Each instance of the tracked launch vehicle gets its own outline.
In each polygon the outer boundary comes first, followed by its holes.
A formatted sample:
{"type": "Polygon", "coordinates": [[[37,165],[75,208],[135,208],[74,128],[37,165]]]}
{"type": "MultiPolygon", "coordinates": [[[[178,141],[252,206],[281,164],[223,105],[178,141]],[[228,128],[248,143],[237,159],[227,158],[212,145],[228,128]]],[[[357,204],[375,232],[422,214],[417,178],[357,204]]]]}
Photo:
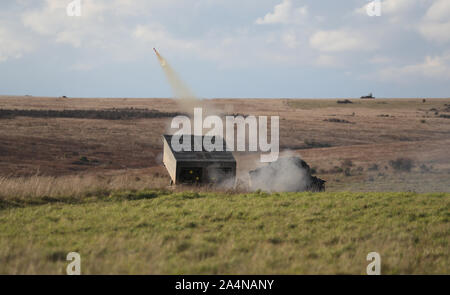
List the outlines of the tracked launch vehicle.
{"type": "MultiPolygon", "coordinates": [[[[202,145],[202,151],[194,151],[194,138],[198,137],[190,134],[192,145],[190,151],[174,151],[171,144],[172,139],[172,135],[163,135],[164,150],[163,151],[163,162],[171,178],[171,183],[176,184],[215,184],[217,185],[226,184],[233,187],[236,179],[236,161],[232,153],[226,150],[225,140],[223,151],[206,151],[202,145]]],[[[199,136],[203,141],[206,136],[199,136]]]]}

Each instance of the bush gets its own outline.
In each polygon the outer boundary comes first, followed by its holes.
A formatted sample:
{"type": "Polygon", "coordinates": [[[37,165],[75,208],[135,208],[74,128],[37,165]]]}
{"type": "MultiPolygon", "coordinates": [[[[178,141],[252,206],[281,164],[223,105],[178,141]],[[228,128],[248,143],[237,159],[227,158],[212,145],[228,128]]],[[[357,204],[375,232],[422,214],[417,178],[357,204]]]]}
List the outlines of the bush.
{"type": "Polygon", "coordinates": [[[376,164],[371,164],[373,165],[369,166],[368,170],[371,171],[377,171],[379,168],[380,167],[376,164]]]}
{"type": "Polygon", "coordinates": [[[348,167],[344,169],[344,175],[347,176],[351,176],[351,171],[349,167],[348,167]]]}
{"type": "Polygon", "coordinates": [[[346,159],[342,161],[341,165],[344,167],[352,167],[353,165],[353,164],[352,160],[348,159],[346,159]]]}
{"type": "Polygon", "coordinates": [[[314,140],[313,139],[311,140],[306,139],[305,141],[304,139],[304,144],[309,148],[318,148],[331,147],[332,145],[328,143],[322,142],[317,142],[314,140]]]}
{"type": "Polygon", "coordinates": [[[144,108],[124,108],[118,109],[114,108],[112,109],[90,110],[52,110],[38,109],[30,110],[8,109],[0,109],[0,118],[13,118],[19,116],[41,118],[73,118],[94,119],[117,120],[142,119],[155,118],[161,118],[174,117],[180,115],[185,115],[187,114],[176,112],[161,112],[157,110],[151,110],[144,108]]]}
{"type": "Polygon", "coordinates": [[[341,123],[354,124],[354,123],[344,119],[330,118],[329,119],[325,119],[322,121],[337,123],[341,123]]]}
{"type": "Polygon", "coordinates": [[[352,104],[353,102],[347,99],[343,100],[338,100],[337,103],[340,104],[352,104]]]}
{"type": "Polygon", "coordinates": [[[88,158],[85,156],[81,156],[83,157],[80,157],[79,161],[82,162],[89,162],[88,158]]]}
{"type": "Polygon", "coordinates": [[[411,159],[407,158],[398,158],[395,160],[391,160],[389,163],[391,167],[395,170],[400,171],[405,171],[409,172],[411,170],[413,166],[413,162],[411,159]]]}
{"type": "Polygon", "coordinates": [[[433,168],[433,166],[432,165],[428,166],[424,164],[423,163],[420,167],[421,172],[430,172],[433,168]]]}

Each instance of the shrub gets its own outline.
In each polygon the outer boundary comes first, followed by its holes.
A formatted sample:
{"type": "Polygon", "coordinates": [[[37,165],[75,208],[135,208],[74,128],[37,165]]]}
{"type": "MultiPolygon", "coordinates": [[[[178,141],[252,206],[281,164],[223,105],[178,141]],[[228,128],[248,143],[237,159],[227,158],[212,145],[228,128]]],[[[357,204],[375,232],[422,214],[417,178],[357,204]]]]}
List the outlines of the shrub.
{"type": "Polygon", "coordinates": [[[351,167],[353,166],[353,162],[349,159],[346,159],[342,161],[342,166],[345,167],[351,167]]]}
{"type": "Polygon", "coordinates": [[[413,161],[411,159],[407,158],[398,158],[395,160],[391,160],[389,163],[391,167],[395,170],[400,171],[408,171],[408,172],[412,169],[413,165],[413,161]]]}
{"type": "Polygon", "coordinates": [[[371,164],[373,165],[369,166],[368,170],[371,171],[377,171],[379,168],[377,164],[371,164]]]}
{"type": "Polygon", "coordinates": [[[351,176],[351,171],[349,167],[348,167],[344,169],[344,175],[347,176],[351,176]]]}
{"type": "Polygon", "coordinates": [[[79,161],[82,162],[86,162],[84,163],[89,162],[88,158],[85,156],[81,156],[83,157],[80,157],[79,161]]]}
{"type": "Polygon", "coordinates": [[[94,119],[117,120],[123,120],[147,118],[159,118],[174,117],[180,115],[185,115],[187,114],[176,112],[161,112],[157,110],[150,110],[145,108],[141,109],[137,108],[124,108],[118,109],[114,108],[112,109],[90,110],[52,110],[38,109],[30,110],[8,109],[0,109],[0,118],[13,118],[19,116],[41,118],[75,118],[94,119]]]}
{"type": "Polygon", "coordinates": [[[347,99],[343,100],[338,100],[337,103],[340,104],[352,104],[353,102],[347,99]]]}
{"type": "Polygon", "coordinates": [[[324,121],[329,122],[337,123],[341,123],[354,124],[354,123],[343,119],[331,118],[327,119],[324,119],[324,121]]]}
{"type": "Polygon", "coordinates": [[[322,142],[317,142],[314,140],[310,140],[306,139],[305,141],[304,139],[304,144],[309,148],[316,148],[331,147],[332,145],[328,143],[322,142]]]}
{"type": "Polygon", "coordinates": [[[424,164],[423,163],[420,167],[421,172],[430,172],[433,168],[433,166],[432,165],[428,166],[424,164]]]}

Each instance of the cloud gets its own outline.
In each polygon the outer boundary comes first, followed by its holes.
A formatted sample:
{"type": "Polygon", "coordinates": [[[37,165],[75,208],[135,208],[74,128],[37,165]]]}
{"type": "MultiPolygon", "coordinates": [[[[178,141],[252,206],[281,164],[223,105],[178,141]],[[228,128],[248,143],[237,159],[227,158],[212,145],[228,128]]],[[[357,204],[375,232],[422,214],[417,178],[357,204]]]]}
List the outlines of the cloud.
{"type": "Polygon", "coordinates": [[[338,67],[342,66],[342,62],[335,56],[323,54],[322,54],[315,60],[315,64],[318,66],[325,67],[338,67]]]}
{"type": "Polygon", "coordinates": [[[446,0],[437,0],[430,6],[422,20],[419,26],[419,32],[427,39],[439,43],[445,43],[450,41],[450,1],[446,0]]]}
{"type": "Polygon", "coordinates": [[[133,18],[137,16],[144,17],[149,17],[150,5],[148,1],[138,0],[133,1],[127,0],[83,0],[81,3],[81,8],[82,15],[78,17],[69,17],[66,12],[66,8],[70,1],[52,0],[45,0],[45,3],[40,7],[26,10],[21,14],[21,18],[23,25],[38,34],[52,38],[58,43],[62,43],[71,45],[77,48],[89,46],[106,48],[116,40],[124,38],[124,33],[131,37],[128,30],[132,28],[133,24],[133,18]]]}
{"type": "MultiPolygon", "coordinates": [[[[382,15],[398,15],[407,13],[410,9],[416,7],[419,2],[423,2],[425,0],[383,0],[385,1],[381,1],[381,9],[382,15]]],[[[365,15],[367,16],[367,8],[370,4],[373,1],[370,1],[363,6],[356,9],[355,8],[355,13],[365,15]]]]}
{"type": "Polygon", "coordinates": [[[448,21],[450,17],[450,2],[447,0],[437,0],[432,4],[428,10],[425,15],[425,19],[432,21],[448,21]]]}
{"type": "Polygon", "coordinates": [[[77,49],[82,60],[69,67],[70,70],[88,70],[94,66],[85,66],[89,63],[94,63],[98,66],[104,63],[114,61],[128,61],[136,59],[142,49],[137,44],[133,43],[133,30],[139,20],[147,19],[149,3],[142,0],[131,1],[127,0],[82,0],[82,15],[71,17],[67,15],[66,8],[70,1],[50,0],[45,0],[41,5],[26,7],[19,15],[22,26],[41,39],[40,45],[45,47],[53,43],[68,45],[77,49]]]}
{"type": "Polygon", "coordinates": [[[387,14],[394,15],[405,14],[409,13],[410,10],[416,7],[417,7],[420,2],[424,2],[424,0],[385,0],[381,2],[382,12],[382,14],[387,14]]]}
{"type": "Polygon", "coordinates": [[[174,38],[162,25],[154,23],[156,24],[139,25],[134,29],[133,33],[133,37],[144,42],[150,43],[156,47],[165,48],[169,50],[173,49],[184,50],[200,50],[200,41],[186,40],[174,38]]]}
{"type": "Polygon", "coordinates": [[[450,79],[450,51],[439,56],[426,56],[423,62],[416,64],[399,67],[391,67],[385,68],[380,71],[379,75],[382,80],[398,81],[403,82],[407,82],[411,79],[425,78],[441,80],[446,80],[450,79]]]}
{"type": "Polygon", "coordinates": [[[105,12],[113,7],[113,3],[107,5],[104,1],[82,0],[82,16],[78,17],[67,17],[66,8],[69,2],[56,0],[46,0],[44,5],[40,8],[26,11],[22,13],[21,18],[23,25],[40,35],[52,37],[56,42],[69,44],[75,47],[81,47],[91,40],[101,40],[104,35],[110,30],[115,28],[106,25],[103,19],[105,12]]]}
{"type": "Polygon", "coordinates": [[[257,24],[292,24],[301,23],[308,14],[308,10],[306,6],[295,8],[294,7],[291,0],[283,0],[283,2],[279,4],[275,5],[273,12],[267,13],[263,18],[259,18],[254,22],[257,24]]]}
{"type": "Polygon", "coordinates": [[[287,31],[282,34],[281,39],[284,44],[289,48],[293,49],[298,47],[300,44],[299,40],[298,40],[295,32],[291,30],[292,31],[287,31]]]}
{"type": "Polygon", "coordinates": [[[427,22],[420,25],[419,30],[420,32],[426,39],[440,43],[445,43],[449,41],[450,41],[450,21],[448,22],[441,23],[431,22],[427,22]]]}
{"type": "Polygon", "coordinates": [[[363,34],[353,30],[341,29],[339,30],[319,31],[313,34],[310,39],[310,46],[313,48],[323,52],[340,52],[344,51],[367,50],[371,50],[377,47],[375,43],[363,34]]]}
{"type": "Polygon", "coordinates": [[[384,64],[391,63],[392,61],[392,59],[388,57],[384,56],[377,55],[371,58],[370,58],[369,62],[372,64],[384,64]]]}
{"type": "Polygon", "coordinates": [[[298,54],[300,42],[296,33],[291,30],[273,35],[252,35],[246,30],[242,29],[227,33],[217,33],[201,38],[179,38],[175,37],[165,28],[159,24],[148,24],[144,25],[139,25],[134,29],[133,34],[134,39],[149,47],[163,48],[163,54],[178,54],[180,51],[184,54],[188,54],[196,58],[215,62],[221,69],[232,68],[245,68],[251,65],[274,64],[279,64],[284,63],[291,64],[300,60],[298,54]],[[258,48],[257,51],[247,49],[258,48]],[[295,52],[290,54],[289,51],[295,52]]]}
{"type": "Polygon", "coordinates": [[[10,59],[16,59],[22,57],[23,54],[32,50],[33,49],[33,45],[25,39],[18,37],[17,33],[7,29],[7,25],[0,24],[0,63],[10,59]]]}

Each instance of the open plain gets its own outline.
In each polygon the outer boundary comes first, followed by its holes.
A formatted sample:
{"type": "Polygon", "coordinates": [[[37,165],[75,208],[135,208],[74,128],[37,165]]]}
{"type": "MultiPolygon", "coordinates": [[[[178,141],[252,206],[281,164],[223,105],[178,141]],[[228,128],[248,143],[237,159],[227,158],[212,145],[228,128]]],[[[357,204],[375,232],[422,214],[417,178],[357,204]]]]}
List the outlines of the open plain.
{"type": "Polygon", "coordinates": [[[100,99],[24,97],[2,96],[0,103],[0,274],[63,274],[67,265],[66,254],[74,250],[82,256],[82,274],[364,274],[367,266],[366,254],[373,251],[381,253],[383,274],[449,274],[450,156],[450,99],[351,99],[345,103],[337,99],[214,99],[201,101],[202,107],[216,110],[222,115],[280,115],[280,152],[302,156],[318,177],[326,180],[326,193],[283,193],[247,192],[245,184],[247,171],[259,165],[259,155],[236,153],[239,181],[236,190],[222,190],[211,187],[169,187],[169,177],[161,162],[162,143],[161,135],[167,131],[172,116],[189,111],[173,99],[100,99]]]}
{"type": "MultiPolygon", "coordinates": [[[[213,99],[201,101],[202,107],[213,109],[221,115],[280,115],[280,151],[300,155],[316,172],[319,177],[327,181],[327,191],[393,191],[448,192],[450,188],[450,158],[447,153],[450,142],[450,99],[375,99],[371,100],[349,99],[350,103],[338,103],[339,99],[213,99]],[[408,160],[405,166],[401,160],[408,160]]],[[[102,178],[120,175],[147,179],[151,176],[160,184],[169,184],[169,178],[161,162],[162,144],[161,135],[167,131],[173,114],[188,112],[182,104],[170,99],[96,99],[17,97],[2,96],[0,100],[0,110],[40,110],[44,114],[39,115],[0,117],[0,177],[86,175],[102,178]],[[82,114],[77,118],[45,114],[49,110],[59,111],[78,110],[113,110],[117,112],[135,110],[156,110],[168,116],[149,118],[102,119],[86,117],[82,114]]],[[[260,164],[255,155],[243,153],[236,153],[240,178],[244,183],[248,170],[260,164]]]]}

